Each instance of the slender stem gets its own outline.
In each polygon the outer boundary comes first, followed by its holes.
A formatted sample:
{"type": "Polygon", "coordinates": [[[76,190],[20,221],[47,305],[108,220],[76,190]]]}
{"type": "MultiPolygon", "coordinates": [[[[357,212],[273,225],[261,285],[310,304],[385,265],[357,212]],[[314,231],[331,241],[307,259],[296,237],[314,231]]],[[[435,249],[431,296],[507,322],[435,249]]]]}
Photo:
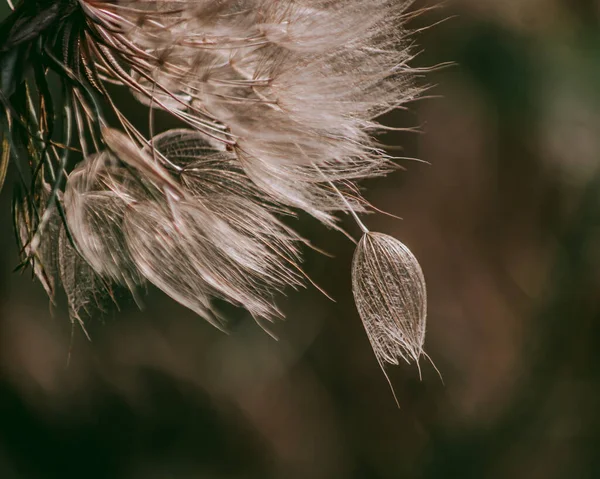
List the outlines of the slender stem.
{"type": "Polygon", "coordinates": [[[364,234],[368,234],[369,230],[360,219],[352,206],[341,192],[337,187],[323,172],[317,165],[313,163],[314,168],[318,171],[327,183],[331,186],[341,199],[347,208],[349,212],[361,230],[364,234]]]}

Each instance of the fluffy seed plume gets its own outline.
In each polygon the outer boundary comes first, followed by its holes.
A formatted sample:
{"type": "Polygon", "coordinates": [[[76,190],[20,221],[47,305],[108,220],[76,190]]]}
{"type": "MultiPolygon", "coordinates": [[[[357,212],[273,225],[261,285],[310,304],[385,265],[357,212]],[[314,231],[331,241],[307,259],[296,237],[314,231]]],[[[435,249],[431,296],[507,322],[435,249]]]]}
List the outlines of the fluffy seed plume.
{"type": "MultiPolygon", "coordinates": [[[[23,257],[52,298],[61,283],[66,294],[73,322],[83,323],[82,315],[119,285],[138,300],[148,282],[222,329],[224,322],[213,300],[222,299],[247,309],[257,320],[281,316],[273,298],[277,293],[303,285],[299,245],[306,243],[280,217],[304,211],[329,227],[339,229],[338,213],[361,214],[371,209],[358,192],[357,181],[390,173],[396,165],[373,137],[382,127],[376,117],[418,97],[404,23],[408,0],[22,0],[0,25],[0,185],[4,180],[9,159],[19,166],[20,187],[15,194],[15,225],[23,257]],[[142,125],[129,116],[112,92],[120,87],[145,105],[148,114],[142,125]],[[175,127],[166,131],[159,126],[157,110],[175,127]]],[[[395,240],[369,232],[360,244],[355,257],[354,288],[359,310],[380,364],[418,358],[423,348],[425,295],[423,278],[413,256],[395,240]]]]}

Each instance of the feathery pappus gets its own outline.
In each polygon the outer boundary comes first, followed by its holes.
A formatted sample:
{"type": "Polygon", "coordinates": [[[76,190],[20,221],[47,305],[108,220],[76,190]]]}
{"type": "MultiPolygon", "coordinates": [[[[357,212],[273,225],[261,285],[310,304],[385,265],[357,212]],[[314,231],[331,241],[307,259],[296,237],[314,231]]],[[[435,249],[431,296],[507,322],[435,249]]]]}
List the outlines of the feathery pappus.
{"type": "Polygon", "coordinates": [[[66,294],[72,321],[83,325],[88,309],[120,284],[137,299],[148,281],[219,328],[225,328],[225,319],[213,304],[219,298],[246,309],[258,320],[282,316],[274,301],[278,292],[303,285],[306,277],[300,268],[303,239],[281,219],[302,210],[328,227],[339,229],[336,216],[340,211],[354,216],[365,233],[354,257],[353,288],[360,315],[381,366],[400,360],[417,361],[422,353],[426,314],[425,282],[415,257],[397,239],[368,232],[357,216],[370,210],[355,185],[359,180],[391,173],[396,164],[373,137],[382,128],[377,117],[418,97],[405,23],[409,1],[379,0],[22,0],[0,26],[0,110],[1,132],[0,183],[4,182],[9,161],[15,165],[19,180],[15,188],[13,206],[16,233],[25,266],[30,266],[52,300],[61,286],[66,294]],[[130,92],[147,110],[148,135],[141,132],[114,95],[117,88],[130,92]],[[169,115],[176,128],[161,129],[156,112],[169,115]]]}

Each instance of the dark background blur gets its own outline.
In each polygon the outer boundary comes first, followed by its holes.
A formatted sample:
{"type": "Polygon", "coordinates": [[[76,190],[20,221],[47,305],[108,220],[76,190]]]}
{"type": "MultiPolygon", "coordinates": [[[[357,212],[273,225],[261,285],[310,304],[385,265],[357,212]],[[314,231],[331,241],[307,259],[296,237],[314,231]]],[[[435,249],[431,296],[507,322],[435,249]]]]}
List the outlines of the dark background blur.
{"type": "Polygon", "coordinates": [[[51,309],[41,287],[26,274],[11,273],[18,262],[10,218],[10,187],[0,197],[0,219],[5,226],[0,237],[0,478],[222,479],[579,478],[600,477],[600,128],[600,3],[593,0],[449,0],[409,24],[416,29],[449,19],[414,36],[421,54],[415,61],[417,67],[455,61],[456,65],[420,79],[432,85],[431,96],[385,118],[385,124],[408,127],[421,125],[423,134],[388,134],[385,143],[404,147],[395,153],[429,162],[402,161],[407,170],[366,184],[369,199],[378,207],[402,217],[402,221],[376,214],[365,219],[371,229],[394,235],[407,244],[420,259],[428,282],[429,310],[426,350],[443,375],[444,385],[431,365],[422,362],[423,380],[414,365],[388,369],[402,409],[398,409],[373,354],[351,299],[350,268],[353,244],[307,219],[297,225],[302,233],[337,257],[329,260],[307,250],[306,271],[338,301],[330,302],[312,288],[280,299],[288,320],[273,327],[280,340],[273,341],[245,314],[232,310],[231,335],[224,335],[156,290],[150,290],[143,313],[130,306],[89,324],[91,343],[77,329],[73,338],[64,305],[51,309]]]}

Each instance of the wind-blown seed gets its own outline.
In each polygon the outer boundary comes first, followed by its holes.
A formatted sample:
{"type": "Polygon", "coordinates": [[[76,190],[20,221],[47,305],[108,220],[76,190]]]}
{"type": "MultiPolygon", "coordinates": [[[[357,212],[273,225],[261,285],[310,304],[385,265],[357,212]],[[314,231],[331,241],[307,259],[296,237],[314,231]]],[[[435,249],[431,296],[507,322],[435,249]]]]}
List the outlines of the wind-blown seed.
{"type": "Polygon", "coordinates": [[[420,265],[415,257],[406,246],[396,239],[385,234],[368,232],[361,238],[354,255],[352,269],[352,284],[355,303],[378,362],[383,369],[385,364],[398,364],[400,360],[417,362],[423,352],[426,324],[427,301],[425,280],[420,265]]]}

